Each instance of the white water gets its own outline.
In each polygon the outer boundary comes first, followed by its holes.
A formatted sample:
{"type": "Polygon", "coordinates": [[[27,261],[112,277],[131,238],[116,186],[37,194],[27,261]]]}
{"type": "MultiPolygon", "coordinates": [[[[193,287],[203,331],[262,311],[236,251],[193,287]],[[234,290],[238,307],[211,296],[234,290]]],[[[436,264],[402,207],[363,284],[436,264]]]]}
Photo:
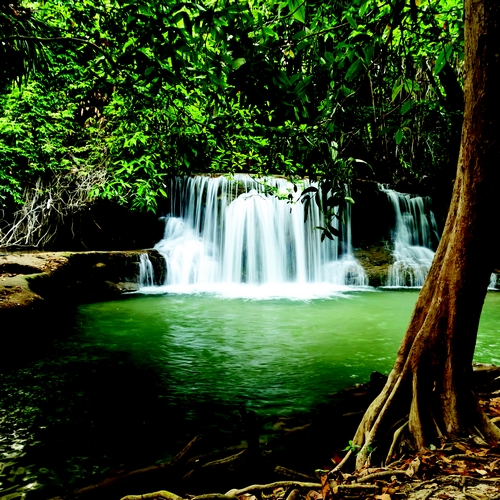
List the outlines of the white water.
{"type": "Polygon", "coordinates": [[[488,289],[491,290],[497,290],[498,288],[498,277],[496,273],[492,273],[490,277],[490,283],[488,289]]]}
{"type": "Polygon", "coordinates": [[[412,197],[408,194],[400,193],[380,186],[380,190],[385,192],[394,209],[395,217],[395,223],[391,237],[394,248],[393,253],[395,261],[389,269],[387,287],[421,287],[430,268],[434,255],[433,244],[439,240],[436,221],[433,213],[429,208],[429,198],[412,197]]]}
{"type": "Polygon", "coordinates": [[[151,262],[147,253],[143,253],[140,255],[139,266],[139,286],[142,287],[154,286],[155,282],[154,277],[154,271],[153,266],[151,262]]]}
{"type": "MultiPolygon", "coordinates": [[[[291,204],[274,196],[266,194],[262,180],[256,181],[246,175],[236,174],[233,181],[222,176],[214,178],[201,176],[175,179],[171,191],[171,213],[167,216],[164,238],[154,246],[166,259],[166,281],[163,286],[141,291],[181,293],[215,293],[222,296],[252,298],[267,298],[286,297],[305,300],[313,298],[334,296],[343,291],[368,284],[364,270],[356,262],[351,251],[349,214],[345,214],[341,240],[321,240],[321,231],[314,228],[323,225],[320,213],[315,204],[311,202],[308,220],[304,223],[304,205],[299,202],[291,204]]],[[[283,194],[293,193],[293,185],[284,179],[268,178],[266,182],[276,187],[283,194]]]]}
{"type": "MultiPolygon", "coordinates": [[[[396,221],[391,237],[391,242],[394,247],[393,253],[395,261],[389,269],[387,287],[421,287],[423,284],[431,265],[435,253],[433,249],[440,239],[434,215],[429,206],[430,198],[415,197],[379,186],[380,190],[385,192],[393,207],[396,221]]],[[[492,273],[488,289],[493,290],[497,289],[497,275],[492,273]]]]}

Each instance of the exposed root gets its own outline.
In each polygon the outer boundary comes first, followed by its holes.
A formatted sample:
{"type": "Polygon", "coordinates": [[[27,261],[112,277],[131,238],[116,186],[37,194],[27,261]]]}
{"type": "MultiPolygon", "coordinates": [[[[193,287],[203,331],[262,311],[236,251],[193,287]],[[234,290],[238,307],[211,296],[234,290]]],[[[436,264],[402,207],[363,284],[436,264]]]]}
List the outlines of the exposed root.
{"type": "Polygon", "coordinates": [[[278,488],[286,488],[290,487],[303,488],[316,489],[322,487],[321,483],[306,482],[288,481],[279,481],[263,485],[255,484],[242,489],[236,490],[231,490],[225,494],[227,497],[231,497],[243,495],[247,493],[278,488]]]}
{"type": "Polygon", "coordinates": [[[300,491],[297,489],[293,489],[286,498],[286,500],[299,500],[300,498],[300,491]]]}
{"type": "Polygon", "coordinates": [[[180,465],[186,461],[189,453],[195,445],[199,442],[200,438],[196,436],[170,461],[170,466],[176,466],[180,465]]]}
{"type": "Polygon", "coordinates": [[[344,457],[340,463],[336,465],[336,467],[330,471],[330,473],[334,473],[341,470],[347,462],[351,456],[352,454],[352,450],[349,450],[344,457]]]}
{"type": "Polygon", "coordinates": [[[194,496],[187,495],[182,499],[169,492],[161,491],[145,495],[125,497],[121,500],[243,500],[261,499],[266,500],[339,500],[349,497],[365,498],[374,496],[383,500],[388,497],[412,500],[420,500],[430,498],[464,498],[463,495],[473,500],[498,500],[498,487],[500,483],[500,477],[494,477],[497,459],[493,455],[479,456],[475,453],[487,453],[484,447],[479,449],[472,440],[466,442],[455,441],[444,446],[448,451],[440,450],[426,452],[415,457],[408,457],[400,461],[401,468],[377,470],[364,476],[359,474],[350,475],[339,474],[337,480],[328,479],[328,475],[321,476],[321,482],[279,481],[266,484],[256,484],[240,489],[233,489],[224,494],[216,493],[194,496]],[[476,461],[480,463],[490,462],[483,470],[463,465],[463,460],[476,461]],[[449,451],[456,447],[466,449],[468,453],[448,455],[449,451]]]}
{"type": "Polygon", "coordinates": [[[310,481],[315,479],[307,475],[287,468],[280,466],[276,466],[274,470],[275,473],[283,476],[295,479],[300,480],[310,481]]]}
{"type": "Polygon", "coordinates": [[[475,462],[486,463],[491,459],[488,458],[465,454],[456,454],[448,457],[447,456],[448,460],[463,460],[475,462]]]}
{"type": "Polygon", "coordinates": [[[394,432],[393,439],[386,458],[385,463],[388,463],[389,461],[392,457],[395,452],[396,448],[399,444],[402,432],[408,426],[409,422],[407,421],[402,425],[394,432]]]}
{"type": "Polygon", "coordinates": [[[85,209],[92,201],[90,196],[93,189],[104,184],[107,178],[106,168],[94,168],[65,171],[55,174],[48,182],[38,178],[35,184],[25,189],[23,196],[23,205],[14,215],[12,220],[7,223],[0,224],[0,246],[5,247],[13,245],[28,245],[38,248],[43,247],[53,240],[62,224],[69,221],[71,217],[85,209]]]}
{"type": "Polygon", "coordinates": [[[122,498],[121,500],[154,500],[158,499],[164,500],[162,499],[169,500],[184,500],[176,494],[163,490],[159,491],[142,495],[129,495],[122,498]]]}
{"type": "Polygon", "coordinates": [[[384,477],[401,476],[408,476],[407,470],[398,470],[390,469],[366,475],[357,479],[357,483],[363,483],[372,481],[374,479],[379,479],[384,477]]]}
{"type": "Polygon", "coordinates": [[[344,491],[347,492],[355,490],[380,490],[380,486],[373,484],[341,484],[343,485],[338,485],[333,488],[334,492],[340,492],[344,491]]]}

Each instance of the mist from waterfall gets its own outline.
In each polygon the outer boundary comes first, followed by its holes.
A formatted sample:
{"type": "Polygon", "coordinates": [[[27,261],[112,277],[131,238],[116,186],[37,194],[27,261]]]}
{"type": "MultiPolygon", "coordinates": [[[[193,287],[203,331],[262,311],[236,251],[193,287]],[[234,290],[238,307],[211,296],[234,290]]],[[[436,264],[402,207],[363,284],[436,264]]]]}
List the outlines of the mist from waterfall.
{"type": "MultiPolygon", "coordinates": [[[[352,288],[366,286],[368,282],[365,272],[353,257],[350,238],[350,213],[344,213],[344,223],[340,225],[342,238],[321,241],[321,231],[315,228],[323,225],[322,215],[315,204],[311,203],[307,219],[304,223],[304,208],[293,188],[293,184],[282,178],[254,179],[248,175],[236,174],[233,178],[200,176],[173,179],[170,191],[171,209],[165,220],[165,237],[154,247],[164,256],[166,264],[166,281],[159,291],[178,293],[216,293],[220,295],[251,298],[265,298],[284,297],[303,299],[331,296],[352,288]],[[266,184],[274,187],[285,197],[292,192],[294,203],[266,193],[266,184]]],[[[311,185],[305,179],[303,188],[311,185]]],[[[339,227],[338,220],[333,225],[339,227]]]]}

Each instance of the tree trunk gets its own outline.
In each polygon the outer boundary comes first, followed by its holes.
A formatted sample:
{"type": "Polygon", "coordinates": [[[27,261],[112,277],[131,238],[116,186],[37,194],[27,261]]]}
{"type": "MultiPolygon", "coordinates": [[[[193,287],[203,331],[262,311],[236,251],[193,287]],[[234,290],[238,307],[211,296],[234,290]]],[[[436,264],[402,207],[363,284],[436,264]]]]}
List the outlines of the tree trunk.
{"type": "Polygon", "coordinates": [[[371,451],[376,445],[380,449],[398,425],[406,423],[416,450],[437,442],[442,437],[478,434],[491,441],[500,440],[500,430],[489,422],[477,403],[471,387],[472,362],[480,316],[493,265],[493,251],[497,251],[498,233],[495,228],[500,211],[495,195],[499,188],[500,158],[500,3],[495,0],[465,0],[465,109],[460,152],[454,190],[445,228],[430,271],[417,301],[405,336],[399,349],[394,367],[383,390],[368,409],[353,440],[361,449],[355,465],[360,469],[369,459],[371,451]]]}

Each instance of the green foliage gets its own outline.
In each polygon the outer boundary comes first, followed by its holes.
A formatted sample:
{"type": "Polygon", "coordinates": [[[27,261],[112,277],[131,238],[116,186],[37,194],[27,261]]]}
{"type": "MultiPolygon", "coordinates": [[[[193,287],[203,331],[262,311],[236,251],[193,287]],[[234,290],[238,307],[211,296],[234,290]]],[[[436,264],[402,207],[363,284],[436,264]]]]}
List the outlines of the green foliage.
{"type": "Polygon", "coordinates": [[[139,210],[157,210],[159,200],[166,196],[166,178],[178,174],[249,172],[256,175],[279,174],[296,178],[307,176],[321,180],[317,193],[304,193],[302,203],[319,202],[325,207],[324,236],[333,238],[332,218],[342,218],[342,207],[350,202],[346,186],[355,177],[371,177],[384,182],[437,175],[448,170],[460,124],[463,45],[463,11],[458,1],[379,2],[375,0],[330,3],[294,0],[283,2],[208,1],[199,3],[116,0],[72,2],[54,0],[31,3],[31,11],[16,4],[0,9],[0,23],[4,31],[2,49],[22,62],[22,66],[4,66],[0,126],[0,202],[7,211],[24,201],[23,192],[39,179],[105,169],[106,176],[98,176],[88,193],[88,201],[100,196],[139,210]],[[21,89],[5,84],[25,79],[21,89]]]}
{"type": "Polygon", "coordinates": [[[349,445],[341,451],[348,451],[355,452],[359,451],[360,447],[359,445],[353,444],[355,443],[351,440],[349,440],[349,445]]]}

